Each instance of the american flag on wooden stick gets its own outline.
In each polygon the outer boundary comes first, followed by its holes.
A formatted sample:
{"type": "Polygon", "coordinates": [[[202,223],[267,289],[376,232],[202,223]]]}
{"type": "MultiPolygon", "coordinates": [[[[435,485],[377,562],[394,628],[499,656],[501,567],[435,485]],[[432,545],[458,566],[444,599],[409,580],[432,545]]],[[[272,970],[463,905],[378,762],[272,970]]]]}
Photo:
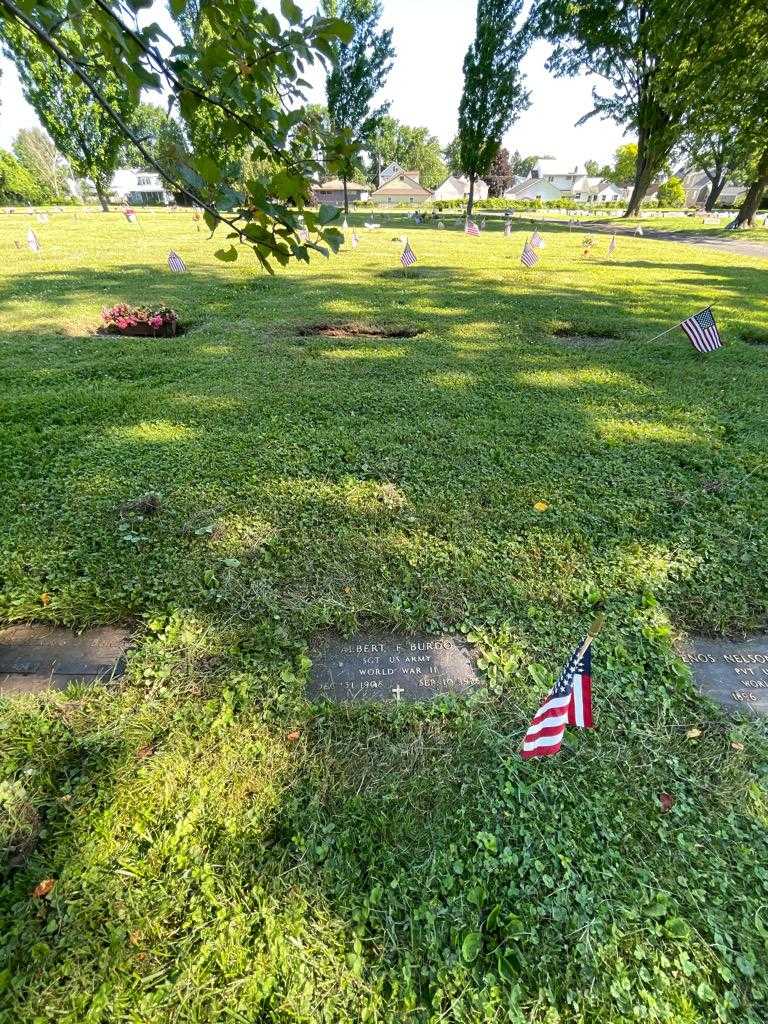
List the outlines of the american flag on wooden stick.
{"type": "Polygon", "coordinates": [[[680,326],[698,352],[707,353],[723,347],[722,341],[710,306],[681,322],[680,326]]]}
{"type": "Polygon", "coordinates": [[[183,260],[175,251],[171,250],[168,256],[168,264],[169,268],[172,272],[181,273],[186,272],[187,268],[183,260]]]}
{"type": "Polygon", "coordinates": [[[608,254],[611,255],[615,252],[616,248],[616,238],[615,233],[612,237],[608,247],[608,254]]]}
{"type": "Polygon", "coordinates": [[[30,250],[36,252],[42,250],[36,234],[33,229],[29,228],[27,235],[27,243],[30,250]]]}
{"type": "Polygon", "coordinates": [[[476,236],[480,236],[480,229],[476,223],[471,220],[467,220],[465,228],[465,233],[469,235],[476,236]]]}
{"type": "Polygon", "coordinates": [[[535,229],[530,241],[530,243],[534,248],[540,249],[545,247],[545,243],[542,237],[539,233],[537,229],[535,229]]]}
{"type": "Polygon", "coordinates": [[[521,256],[521,262],[526,266],[530,268],[534,266],[538,262],[539,256],[535,248],[533,248],[529,240],[526,240],[521,256]]]}
{"type": "Polygon", "coordinates": [[[356,249],[359,242],[358,236],[353,228],[351,240],[352,249],[356,249]]]}
{"type": "Polygon", "coordinates": [[[566,664],[553,688],[534,716],[524,738],[521,754],[524,759],[556,755],[560,751],[566,727],[571,726],[588,729],[593,728],[591,681],[591,645],[593,637],[591,632],[566,664]]]}
{"type": "Polygon", "coordinates": [[[400,260],[404,268],[408,268],[416,262],[416,256],[412,249],[408,240],[406,240],[404,249],[401,255],[400,260]]]}

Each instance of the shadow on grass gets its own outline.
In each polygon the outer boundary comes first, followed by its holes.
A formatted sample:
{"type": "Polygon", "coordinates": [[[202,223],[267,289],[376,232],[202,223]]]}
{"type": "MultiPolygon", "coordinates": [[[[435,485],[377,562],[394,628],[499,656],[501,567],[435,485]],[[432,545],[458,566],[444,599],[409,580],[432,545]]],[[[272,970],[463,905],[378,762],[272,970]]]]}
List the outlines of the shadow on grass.
{"type": "MultiPolygon", "coordinates": [[[[755,626],[765,614],[763,530],[766,354],[739,342],[704,360],[677,337],[640,345],[640,338],[669,324],[680,298],[658,288],[638,297],[609,283],[589,291],[511,271],[506,281],[472,280],[458,267],[402,285],[396,273],[362,286],[339,273],[228,285],[157,276],[134,266],[122,283],[133,301],[150,292],[187,309],[202,324],[180,340],[13,338],[3,375],[3,515],[13,540],[3,560],[3,614],[84,624],[142,614],[149,622],[182,608],[221,642],[227,667],[195,701],[173,692],[174,665],[151,668],[168,705],[157,716],[158,753],[137,766],[127,755],[139,743],[130,718],[82,722],[75,738],[41,720],[14,721],[9,775],[20,780],[29,761],[45,766],[38,784],[54,808],[33,859],[15,874],[1,901],[10,931],[4,954],[14,973],[8,1012],[147,1019],[216,1020],[225,1005],[233,1020],[291,1021],[363,1019],[468,1022],[554,1011],[571,1019],[623,1019],[653,998],[670,1020],[732,997],[739,1012],[766,1006],[746,978],[763,953],[755,916],[764,900],[765,827],[752,807],[754,778],[734,754],[723,719],[703,708],[674,674],[668,638],[653,611],[660,601],[682,626],[755,626]],[[309,708],[301,703],[298,660],[312,632],[327,626],[352,630],[363,621],[405,630],[475,627],[491,649],[513,657],[512,676],[475,708],[435,705],[405,711],[309,708]],[[535,700],[517,671],[536,658],[558,666],[599,598],[611,612],[600,668],[600,732],[570,741],[560,762],[526,765],[514,753],[535,700]],[[290,332],[308,319],[348,319],[350,305],[365,320],[412,319],[428,333],[411,339],[302,338],[290,332]],[[553,323],[620,335],[615,348],[563,351],[546,336],[553,323]],[[149,490],[161,492],[162,511],[150,520],[118,513],[123,502],[149,490]],[[42,873],[61,879],[58,895],[40,908],[27,896],[42,873]],[[705,722],[701,746],[688,741],[683,726],[705,722]],[[303,716],[298,742],[284,739],[295,716],[303,716]],[[662,814],[659,793],[676,796],[674,811],[662,814]],[[72,790],[79,817],[59,801],[72,790]]],[[[763,271],[689,264],[674,270],[702,294],[715,276],[728,288],[731,316],[761,315],[763,271]]],[[[95,305],[116,275],[90,274],[87,285],[73,272],[38,279],[65,309],[92,288],[95,305]]],[[[0,302],[35,286],[14,278],[0,302]]]]}

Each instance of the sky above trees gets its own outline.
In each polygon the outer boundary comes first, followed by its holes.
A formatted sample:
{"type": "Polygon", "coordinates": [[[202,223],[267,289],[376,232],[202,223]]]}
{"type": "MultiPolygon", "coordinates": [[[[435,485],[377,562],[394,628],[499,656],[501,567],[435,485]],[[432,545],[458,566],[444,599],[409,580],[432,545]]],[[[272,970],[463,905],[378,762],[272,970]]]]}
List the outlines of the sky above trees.
{"type": "MultiPolygon", "coordinates": [[[[461,0],[382,0],[382,26],[394,28],[395,63],[381,98],[391,100],[390,114],[408,125],[425,126],[446,146],[456,133],[458,108],[463,84],[462,62],[475,28],[475,4],[461,0]]],[[[528,153],[549,154],[563,161],[582,163],[591,158],[603,163],[611,162],[616,146],[626,139],[616,124],[594,120],[579,128],[574,126],[579,117],[591,109],[591,89],[596,80],[584,75],[571,79],[556,80],[543,67],[550,50],[548,43],[535,42],[522,64],[531,94],[531,106],[503,139],[506,147],[528,153]]],[[[0,59],[2,108],[0,120],[0,147],[9,147],[18,130],[38,124],[34,114],[23,99],[13,64],[0,59]]],[[[324,76],[318,68],[313,77],[313,101],[324,102],[324,76]]],[[[155,3],[151,18],[164,24],[164,4],[155,3]]],[[[298,2],[307,13],[316,7],[315,2],[298,2]]]]}

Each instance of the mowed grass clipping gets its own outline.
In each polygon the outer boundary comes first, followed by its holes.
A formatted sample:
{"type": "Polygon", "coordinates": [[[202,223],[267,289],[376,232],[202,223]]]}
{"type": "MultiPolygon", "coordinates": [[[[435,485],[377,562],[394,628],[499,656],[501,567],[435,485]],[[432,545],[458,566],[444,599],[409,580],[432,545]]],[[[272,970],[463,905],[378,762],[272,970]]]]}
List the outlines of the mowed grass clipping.
{"type": "Polygon", "coordinates": [[[580,232],[546,226],[540,264],[529,271],[518,262],[528,225],[467,238],[451,217],[442,231],[387,214],[373,233],[355,216],[360,246],[268,278],[243,251],[237,265],[222,265],[188,213],[140,212],[137,226],[114,214],[63,212],[42,225],[25,215],[0,216],[0,413],[0,616],[7,621],[132,624],[137,642],[120,685],[1,702],[0,840],[5,854],[0,911],[0,1022],[331,1024],[582,1024],[763,1022],[768,1014],[768,747],[764,723],[734,721],[697,696],[673,643],[685,631],[735,635],[767,624],[768,262],[690,246],[620,237],[612,260],[603,235],[583,258],[580,232]],[[478,648],[485,687],[474,699],[404,707],[318,706],[303,700],[310,638],[327,628],[463,633],[478,648]],[[597,730],[569,736],[559,759],[523,763],[517,754],[527,720],[599,605],[608,617],[594,655],[597,730]],[[173,305],[190,331],[176,341],[95,337],[102,307],[119,301],[173,305]],[[652,337],[711,303],[727,347],[705,358],[678,332],[652,337]],[[306,326],[333,323],[420,330],[414,337],[311,335],[306,326]],[[398,263],[406,233],[419,261],[407,274],[398,263]],[[191,272],[173,276],[164,262],[173,247],[191,272]],[[40,237],[41,253],[25,249],[30,224],[40,237]],[[31,895],[42,880],[55,881],[48,895],[31,895]]]}

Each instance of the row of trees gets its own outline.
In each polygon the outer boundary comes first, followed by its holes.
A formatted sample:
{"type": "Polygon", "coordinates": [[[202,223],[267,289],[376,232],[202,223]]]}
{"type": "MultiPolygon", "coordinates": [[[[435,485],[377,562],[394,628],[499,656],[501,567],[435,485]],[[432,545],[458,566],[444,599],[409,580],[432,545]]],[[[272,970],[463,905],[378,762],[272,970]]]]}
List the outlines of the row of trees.
{"type": "Polygon", "coordinates": [[[557,75],[574,75],[585,70],[604,79],[612,89],[606,96],[593,91],[593,108],[582,120],[595,116],[607,117],[638,134],[638,151],[628,216],[636,214],[649,187],[676,150],[684,149],[707,169],[715,192],[719,195],[728,174],[738,167],[746,167],[753,181],[736,221],[751,224],[768,183],[768,6],[749,0],[619,0],[592,0],[587,4],[574,4],[569,0],[534,0],[529,30],[554,44],[548,67],[557,75]]]}
{"type": "MultiPolygon", "coordinates": [[[[224,223],[231,237],[251,246],[265,267],[339,246],[340,234],[331,225],[333,211],[308,212],[312,240],[299,239],[297,211],[305,209],[312,180],[323,174],[373,174],[389,154],[407,164],[421,160],[426,185],[442,174],[436,141],[426,129],[406,129],[388,116],[387,104],[374,105],[394,60],[391,30],[381,30],[379,0],[324,0],[319,13],[306,18],[293,0],[280,0],[281,20],[254,0],[169,0],[169,12],[178,29],[179,42],[169,47],[156,23],[141,27],[134,18],[147,0],[50,0],[45,4],[0,0],[0,41],[18,67],[25,92],[74,173],[91,178],[103,196],[109,172],[126,151],[165,176],[171,190],[203,201],[211,227],[224,223]],[[138,125],[142,89],[167,92],[174,115],[153,131],[138,125]],[[314,111],[306,101],[305,68],[319,61],[327,69],[327,112],[314,111]]],[[[449,169],[467,174],[472,186],[480,175],[501,183],[508,172],[500,155],[502,137],[529,101],[519,64],[533,37],[546,38],[554,46],[547,66],[559,76],[587,71],[602,77],[612,87],[606,96],[596,91],[591,116],[610,117],[638,135],[637,154],[628,214],[636,213],[650,184],[683,143],[706,162],[715,188],[735,165],[749,165],[753,180],[738,220],[750,222],[768,184],[766,113],[768,109],[768,7],[745,0],[592,0],[586,5],[567,0],[533,0],[528,19],[518,27],[523,0],[478,0],[475,35],[466,56],[457,141],[442,158],[449,169]]],[[[224,259],[237,258],[236,246],[219,251],[224,259]]]]}
{"type": "MultiPolygon", "coordinates": [[[[511,159],[501,145],[504,134],[530,102],[519,65],[533,38],[544,38],[553,45],[547,68],[562,77],[586,71],[605,80],[611,88],[606,95],[593,91],[593,108],[583,116],[609,118],[637,134],[638,142],[621,148],[614,168],[588,161],[586,172],[610,178],[632,189],[626,216],[636,216],[650,187],[674,158],[683,155],[706,170],[712,184],[708,206],[715,203],[728,176],[739,169],[753,180],[738,216],[738,223],[752,223],[768,182],[768,5],[745,0],[631,0],[597,0],[574,5],[571,0],[534,0],[526,23],[519,25],[523,0],[478,0],[475,35],[464,60],[464,88],[459,109],[457,136],[445,155],[449,169],[469,177],[468,213],[472,210],[476,178],[488,177],[491,195],[498,195],[512,178],[511,159]]],[[[338,0],[342,16],[356,27],[352,43],[339,45],[336,66],[328,80],[329,109],[333,126],[344,129],[360,151],[371,148],[386,108],[371,109],[371,101],[386,79],[392,60],[391,31],[378,32],[379,4],[373,0],[338,0]]],[[[669,181],[664,195],[680,196],[679,185],[669,181]]]]}

